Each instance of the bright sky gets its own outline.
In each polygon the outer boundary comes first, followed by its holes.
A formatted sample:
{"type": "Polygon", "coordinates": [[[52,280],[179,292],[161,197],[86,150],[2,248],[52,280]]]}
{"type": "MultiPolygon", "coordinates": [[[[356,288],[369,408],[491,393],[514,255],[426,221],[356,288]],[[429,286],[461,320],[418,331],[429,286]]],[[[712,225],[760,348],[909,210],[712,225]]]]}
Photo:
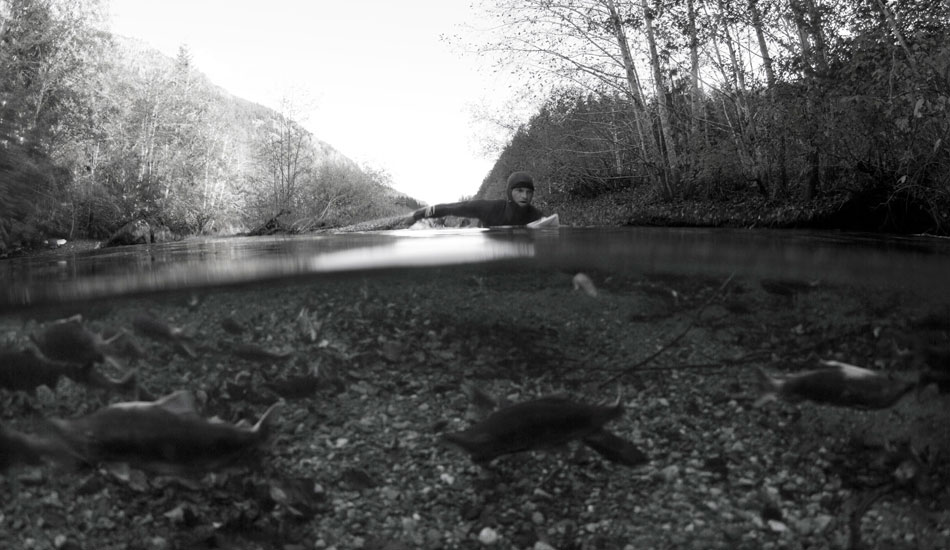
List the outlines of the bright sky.
{"type": "Polygon", "coordinates": [[[508,88],[485,67],[479,70],[477,57],[457,52],[441,40],[439,35],[460,33],[475,18],[467,0],[167,0],[148,2],[141,0],[111,0],[111,30],[116,34],[140,39],[173,57],[182,43],[189,48],[196,68],[232,94],[276,109],[284,95],[309,97],[312,107],[301,120],[314,135],[354,160],[391,173],[395,188],[430,204],[455,201],[461,196],[474,195],[496,158],[483,153],[482,136],[497,130],[474,121],[472,107],[485,102],[501,104],[508,88]]]}

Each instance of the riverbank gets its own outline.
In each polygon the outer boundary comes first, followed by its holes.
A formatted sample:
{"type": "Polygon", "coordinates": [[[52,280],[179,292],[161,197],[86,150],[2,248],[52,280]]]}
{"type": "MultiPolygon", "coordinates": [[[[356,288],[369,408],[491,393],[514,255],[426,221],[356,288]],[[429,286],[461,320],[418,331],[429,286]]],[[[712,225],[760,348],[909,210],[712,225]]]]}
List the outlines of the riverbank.
{"type": "Polygon", "coordinates": [[[615,225],[681,227],[711,227],[836,230],[895,234],[930,234],[944,236],[950,235],[950,206],[932,212],[922,205],[903,200],[879,197],[872,194],[860,195],[841,194],[820,196],[809,201],[797,199],[771,200],[758,195],[748,193],[714,199],[695,199],[663,200],[652,188],[642,187],[605,193],[593,198],[582,198],[553,195],[540,198],[539,205],[544,211],[558,212],[563,225],[615,225]]]}
{"type": "MultiPolygon", "coordinates": [[[[545,212],[558,213],[562,226],[632,226],[795,229],[837,230],[878,233],[950,236],[950,207],[935,213],[923,211],[921,206],[895,200],[891,203],[867,197],[857,197],[845,195],[822,196],[810,201],[792,200],[769,200],[757,195],[744,194],[731,198],[663,201],[652,188],[642,187],[610,192],[592,198],[570,197],[560,194],[539,194],[536,204],[545,212]]],[[[104,241],[77,238],[57,247],[38,245],[31,247],[23,246],[1,253],[0,259],[16,257],[73,254],[99,248],[104,241]]],[[[405,226],[399,217],[365,221],[345,227],[323,228],[317,231],[327,233],[388,229],[405,226]]]]}

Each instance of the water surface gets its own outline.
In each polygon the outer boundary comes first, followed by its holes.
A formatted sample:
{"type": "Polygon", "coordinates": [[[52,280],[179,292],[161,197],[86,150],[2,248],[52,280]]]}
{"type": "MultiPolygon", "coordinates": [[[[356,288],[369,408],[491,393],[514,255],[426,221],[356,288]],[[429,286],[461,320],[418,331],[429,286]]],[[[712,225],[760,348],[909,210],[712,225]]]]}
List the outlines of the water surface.
{"type": "Polygon", "coordinates": [[[353,234],[199,239],[152,245],[138,245],[59,256],[46,256],[0,261],[0,278],[6,283],[0,297],[0,308],[11,308],[146,292],[188,289],[295,277],[445,265],[497,263],[532,265],[554,269],[597,270],[642,273],[672,272],[679,273],[733,274],[752,277],[835,282],[912,290],[944,299],[950,296],[950,240],[925,237],[894,237],[844,233],[748,230],[641,228],[562,228],[553,230],[408,230],[353,234]]]}

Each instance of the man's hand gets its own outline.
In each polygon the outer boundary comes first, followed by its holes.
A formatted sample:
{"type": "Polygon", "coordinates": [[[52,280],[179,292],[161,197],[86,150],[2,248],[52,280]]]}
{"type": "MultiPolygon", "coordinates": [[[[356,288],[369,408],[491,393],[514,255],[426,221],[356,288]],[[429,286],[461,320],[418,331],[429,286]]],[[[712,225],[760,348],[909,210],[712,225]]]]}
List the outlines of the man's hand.
{"type": "Polygon", "coordinates": [[[434,212],[434,206],[430,206],[421,208],[413,212],[412,216],[414,221],[418,221],[419,219],[432,216],[434,212]]]}

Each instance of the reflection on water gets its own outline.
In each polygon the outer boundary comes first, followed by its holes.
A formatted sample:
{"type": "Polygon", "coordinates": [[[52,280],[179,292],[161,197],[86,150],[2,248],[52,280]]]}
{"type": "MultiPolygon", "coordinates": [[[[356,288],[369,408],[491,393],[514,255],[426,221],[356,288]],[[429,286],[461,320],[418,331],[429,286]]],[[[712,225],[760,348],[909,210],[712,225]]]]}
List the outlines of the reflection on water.
{"type": "Polygon", "coordinates": [[[396,238],[385,244],[373,244],[351,249],[313,254],[307,259],[304,271],[313,273],[364,270],[370,270],[379,268],[451,265],[521,258],[535,257],[534,243],[529,239],[512,237],[498,238],[480,230],[472,233],[445,233],[440,235],[429,232],[406,232],[395,234],[396,238]]]}
{"type": "Polygon", "coordinates": [[[779,231],[644,228],[562,228],[558,230],[413,230],[335,235],[210,239],[109,249],[56,257],[47,256],[0,261],[0,276],[5,283],[0,299],[0,307],[19,307],[133,293],[232,284],[303,275],[514,260],[562,270],[597,269],[645,273],[667,272],[745,275],[893,286],[912,289],[947,297],[950,291],[945,275],[950,272],[950,242],[929,238],[898,238],[847,234],[779,231]]]}

